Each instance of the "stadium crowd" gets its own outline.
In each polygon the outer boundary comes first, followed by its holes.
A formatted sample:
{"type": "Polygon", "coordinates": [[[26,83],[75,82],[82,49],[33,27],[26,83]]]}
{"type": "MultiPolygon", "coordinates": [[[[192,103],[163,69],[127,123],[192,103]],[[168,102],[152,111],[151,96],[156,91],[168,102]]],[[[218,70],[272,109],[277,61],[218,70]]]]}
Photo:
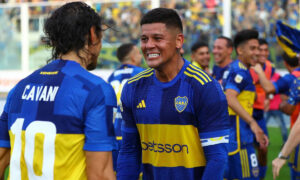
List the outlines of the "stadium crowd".
{"type": "Polygon", "coordinates": [[[300,15],[294,1],[284,1],[271,6],[269,2],[259,1],[234,2],[233,38],[221,36],[222,16],[218,10],[222,2],[212,0],[192,2],[188,6],[182,2],[166,1],[161,2],[163,7],[150,10],[148,2],[128,3],[96,4],[92,7],[82,2],[67,3],[55,10],[46,20],[44,27],[48,45],[52,47],[52,60],[46,65],[19,82],[9,93],[5,107],[0,117],[0,179],[4,174],[5,168],[10,165],[9,175],[11,179],[35,178],[40,176],[44,179],[61,179],[67,177],[73,179],[139,179],[141,175],[143,179],[249,179],[264,179],[266,175],[269,139],[264,112],[269,111],[270,101],[275,95],[282,94],[279,110],[291,116],[291,134],[279,155],[273,162],[273,172],[274,180],[279,174],[280,169],[288,158],[291,171],[291,179],[300,178],[300,167],[298,163],[300,147],[294,137],[298,137],[294,129],[299,128],[300,96],[299,31],[291,27],[298,25],[294,18],[300,15]],[[117,50],[117,57],[122,65],[113,72],[107,82],[89,72],[97,67],[97,62],[103,42],[122,44],[117,50]],[[285,68],[289,73],[280,78],[269,58],[270,46],[278,43],[285,68]],[[142,56],[136,44],[140,45],[145,61],[150,68],[145,70],[140,68],[142,56]],[[183,58],[183,51],[191,53],[190,61],[183,58]],[[214,59],[214,67],[210,68],[210,59],[214,59]],[[282,6],[289,10],[285,15],[282,6]],[[234,50],[237,58],[231,58],[234,50]],[[275,18],[268,17],[273,11],[275,18]],[[271,39],[273,33],[277,40],[271,39]],[[109,27],[111,31],[102,31],[109,27]],[[293,26],[288,26],[281,19],[293,26]],[[43,152],[36,153],[37,148],[43,152]]]}

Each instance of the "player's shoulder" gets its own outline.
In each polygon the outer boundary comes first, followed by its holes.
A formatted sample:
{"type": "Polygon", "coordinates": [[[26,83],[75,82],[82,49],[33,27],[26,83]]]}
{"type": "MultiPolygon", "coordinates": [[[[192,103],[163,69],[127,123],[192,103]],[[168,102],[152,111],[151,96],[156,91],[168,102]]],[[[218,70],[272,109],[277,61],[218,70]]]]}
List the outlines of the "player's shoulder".
{"type": "Polygon", "coordinates": [[[199,68],[192,64],[188,64],[183,72],[187,79],[191,79],[195,84],[203,86],[204,85],[208,83],[213,82],[213,78],[203,70],[199,68]]]}
{"type": "Polygon", "coordinates": [[[142,80],[146,80],[154,74],[154,70],[153,68],[149,68],[147,69],[142,71],[131,78],[129,79],[128,80],[126,84],[132,86],[136,85],[138,83],[144,81],[142,80]]]}

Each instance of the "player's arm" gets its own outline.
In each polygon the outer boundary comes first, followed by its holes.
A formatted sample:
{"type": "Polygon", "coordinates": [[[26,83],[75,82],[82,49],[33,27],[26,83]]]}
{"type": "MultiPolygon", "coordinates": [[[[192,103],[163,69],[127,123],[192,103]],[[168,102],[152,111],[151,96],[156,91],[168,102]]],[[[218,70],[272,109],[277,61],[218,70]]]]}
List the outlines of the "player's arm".
{"type": "Polygon", "coordinates": [[[121,110],[123,121],[121,131],[122,129],[122,144],[119,153],[117,163],[117,180],[138,180],[140,171],[141,163],[141,150],[140,139],[138,131],[135,123],[134,118],[131,107],[131,94],[127,84],[126,84],[122,91],[121,100],[121,110]]]}
{"type": "Polygon", "coordinates": [[[254,66],[250,68],[253,68],[257,74],[259,78],[260,83],[263,88],[267,94],[274,93],[276,92],[275,86],[273,84],[270,80],[268,80],[265,74],[263,69],[259,63],[258,63],[254,66]]]}
{"type": "Polygon", "coordinates": [[[289,92],[289,97],[284,101],[280,104],[280,110],[285,113],[289,115],[291,115],[294,111],[296,106],[300,101],[300,80],[298,79],[296,79],[291,86],[289,92]]]}
{"type": "Polygon", "coordinates": [[[273,178],[276,179],[276,178],[279,174],[281,167],[285,164],[287,159],[283,158],[286,157],[288,157],[292,151],[300,142],[300,116],[298,116],[297,120],[294,125],[289,134],[288,139],[284,145],[281,151],[281,158],[279,157],[273,160],[272,163],[273,169],[272,167],[273,174],[273,178]]]}
{"type": "Polygon", "coordinates": [[[8,148],[0,148],[0,180],[4,179],[4,173],[6,168],[9,164],[10,160],[10,149],[8,148]]]}
{"type": "Polygon", "coordinates": [[[85,151],[86,159],[86,167],[87,176],[88,180],[97,180],[101,179],[106,180],[115,180],[116,178],[114,174],[113,169],[112,154],[110,151],[106,152],[101,152],[85,151]]]}
{"type": "Polygon", "coordinates": [[[259,143],[261,148],[264,148],[268,146],[268,139],[266,135],[265,135],[263,131],[258,125],[254,118],[244,109],[238,100],[237,97],[239,93],[236,90],[232,89],[226,89],[225,93],[228,102],[228,106],[234,111],[249,125],[251,130],[254,134],[256,138],[256,139],[259,143]]]}
{"type": "Polygon", "coordinates": [[[117,144],[114,133],[113,122],[113,110],[116,106],[116,97],[113,90],[111,86],[107,84],[102,84],[95,87],[89,94],[86,101],[84,108],[85,130],[84,128],[85,142],[83,149],[85,151],[86,161],[87,166],[86,171],[88,179],[104,179],[115,180],[115,175],[113,169],[112,156],[111,151],[117,149],[117,144]]]}
{"type": "Polygon", "coordinates": [[[205,87],[200,89],[200,91],[194,92],[194,107],[196,107],[196,112],[198,112],[199,127],[199,134],[204,152],[205,157],[206,161],[206,166],[203,175],[202,179],[216,180],[223,179],[223,174],[227,163],[228,155],[228,151],[227,147],[229,140],[229,124],[228,108],[225,95],[224,94],[219,83],[215,79],[211,82],[206,84],[205,87]]]}

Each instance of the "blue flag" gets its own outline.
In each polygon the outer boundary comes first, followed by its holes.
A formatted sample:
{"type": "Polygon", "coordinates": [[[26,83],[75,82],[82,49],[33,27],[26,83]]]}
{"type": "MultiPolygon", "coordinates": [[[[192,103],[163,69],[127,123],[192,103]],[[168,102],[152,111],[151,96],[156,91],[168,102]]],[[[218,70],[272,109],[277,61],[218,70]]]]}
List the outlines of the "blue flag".
{"type": "Polygon", "coordinates": [[[300,31],[280,21],[277,21],[276,26],[276,31],[277,39],[278,43],[288,55],[292,57],[295,56],[300,53],[300,31]]]}

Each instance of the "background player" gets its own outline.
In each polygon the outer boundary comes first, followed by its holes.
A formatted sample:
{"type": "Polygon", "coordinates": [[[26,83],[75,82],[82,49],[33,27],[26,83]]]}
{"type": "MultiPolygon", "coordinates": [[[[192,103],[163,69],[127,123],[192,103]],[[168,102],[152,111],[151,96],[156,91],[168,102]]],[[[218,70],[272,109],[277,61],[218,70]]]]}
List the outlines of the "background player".
{"type": "Polygon", "coordinates": [[[81,2],[75,2],[66,4],[54,11],[52,15],[45,22],[45,33],[52,47],[53,60],[47,65],[36,71],[18,83],[9,93],[5,107],[0,119],[0,155],[1,159],[0,168],[2,174],[10,155],[10,179],[115,179],[112,166],[112,158],[111,151],[116,148],[116,143],[112,121],[113,109],[116,105],[116,99],[112,87],[103,80],[87,71],[95,68],[102,44],[101,17],[90,7],[86,4],[81,2]]]}
{"type": "Polygon", "coordinates": [[[259,45],[258,40],[258,32],[254,30],[244,30],[237,33],[234,39],[234,44],[237,54],[238,59],[230,64],[227,75],[223,81],[223,85],[228,102],[230,119],[232,125],[230,134],[229,149],[229,161],[227,169],[225,172],[225,179],[244,179],[248,178],[253,179],[258,179],[259,173],[258,165],[253,143],[253,133],[256,139],[260,144],[261,148],[265,148],[268,144],[268,139],[252,116],[253,106],[255,95],[255,88],[249,70],[250,66],[256,63],[259,53],[258,49],[259,45]]]}
{"type": "Polygon", "coordinates": [[[198,42],[196,42],[191,48],[191,52],[192,52],[191,56],[192,64],[199,68],[203,69],[203,70],[209,74],[210,74],[209,70],[210,56],[208,44],[204,42],[200,41],[198,42]]]}
{"type": "Polygon", "coordinates": [[[212,74],[212,76],[222,84],[222,79],[224,72],[228,69],[229,65],[232,61],[231,56],[233,49],[233,43],[231,39],[224,36],[220,36],[215,40],[212,53],[213,53],[214,57],[214,61],[215,63],[213,67],[212,74]]]}
{"type": "Polygon", "coordinates": [[[201,70],[182,58],[180,52],[184,40],[182,22],[174,9],[158,8],[147,12],[141,21],[141,48],[147,64],[151,68],[128,80],[121,94],[123,124],[122,131],[123,140],[118,160],[117,178],[121,180],[126,179],[137,179],[141,160],[143,164],[143,179],[222,179],[224,167],[227,159],[228,127],[229,123],[226,99],[218,82],[201,70]]]}
{"type": "MultiPolygon", "coordinates": [[[[255,85],[255,90],[256,96],[255,101],[253,105],[253,117],[257,122],[266,135],[268,135],[267,127],[265,118],[264,117],[264,110],[268,108],[269,104],[269,101],[264,90],[261,86],[259,82],[258,76],[253,69],[250,69],[250,73],[252,77],[253,81],[255,85]]],[[[272,64],[268,59],[269,53],[268,44],[265,39],[259,39],[259,54],[257,63],[259,63],[263,68],[265,75],[269,81],[274,73],[275,69],[274,69],[272,64]]],[[[258,159],[260,171],[260,176],[259,174],[260,179],[264,179],[266,174],[267,166],[267,147],[265,148],[260,148],[256,147],[258,154],[258,159]]]]}
{"type": "MultiPolygon", "coordinates": [[[[116,53],[118,60],[123,64],[113,72],[108,79],[108,82],[111,84],[114,89],[115,93],[117,97],[118,107],[115,117],[114,126],[115,132],[119,147],[121,146],[121,142],[122,138],[121,133],[121,128],[122,118],[119,105],[120,103],[120,98],[122,89],[124,85],[127,81],[130,78],[144,70],[143,68],[137,67],[141,65],[142,60],[142,56],[137,46],[131,43],[125,43],[127,44],[123,44],[117,49],[116,53]]],[[[116,163],[118,155],[118,149],[117,151],[113,151],[114,169],[115,171],[116,169],[116,163]]]]}
{"type": "MultiPolygon", "coordinates": [[[[289,161],[291,162],[290,166],[291,170],[291,179],[299,179],[300,175],[297,164],[299,157],[295,154],[297,153],[298,155],[299,151],[300,136],[300,117],[298,114],[298,118],[294,125],[291,129],[291,131],[287,141],[284,145],[282,149],[277,158],[272,161],[273,171],[273,178],[276,179],[276,178],[279,174],[281,168],[286,162],[289,158],[289,156],[292,152],[294,149],[294,155],[291,155],[294,157],[291,157],[289,161]]],[[[300,98],[300,79],[298,78],[294,80],[292,85],[291,86],[290,92],[291,92],[289,97],[288,102],[291,106],[299,106],[300,98]]]]}

